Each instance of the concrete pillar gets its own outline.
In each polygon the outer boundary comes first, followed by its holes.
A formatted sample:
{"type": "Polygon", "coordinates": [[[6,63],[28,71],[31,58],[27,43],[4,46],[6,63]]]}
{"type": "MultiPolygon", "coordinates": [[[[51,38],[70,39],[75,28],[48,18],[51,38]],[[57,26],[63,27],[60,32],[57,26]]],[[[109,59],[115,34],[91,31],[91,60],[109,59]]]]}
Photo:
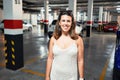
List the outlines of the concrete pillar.
{"type": "Polygon", "coordinates": [[[103,6],[99,7],[99,17],[98,24],[101,25],[102,25],[102,21],[103,11],[103,7],[101,7],[103,6]]]}
{"type": "Polygon", "coordinates": [[[93,10],[93,0],[88,0],[88,11],[87,15],[88,13],[87,20],[86,33],[86,37],[90,37],[91,32],[92,22],[93,10]]]}
{"type": "Polygon", "coordinates": [[[118,17],[117,15],[111,15],[111,20],[109,21],[117,21],[118,17]]]}
{"type": "Polygon", "coordinates": [[[49,11],[48,12],[49,6],[48,8],[49,4],[49,0],[44,0],[45,13],[45,14],[44,27],[44,35],[47,36],[48,30],[48,19],[49,21],[48,17],[49,11]]]}
{"type": "Polygon", "coordinates": [[[4,10],[0,9],[0,21],[4,20],[3,19],[3,11],[4,10]]]}
{"type": "Polygon", "coordinates": [[[106,24],[107,22],[107,11],[104,11],[103,14],[103,24],[106,24]]]}
{"type": "Polygon", "coordinates": [[[82,14],[80,10],[79,15],[79,21],[82,21],[83,17],[82,19],[82,14]]]}
{"type": "Polygon", "coordinates": [[[44,10],[43,6],[40,10],[40,26],[42,30],[44,27],[43,23],[44,25],[44,10]]]}
{"type": "Polygon", "coordinates": [[[23,13],[22,17],[23,21],[24,21],[28,23],[30,23],[31,20],[30,13],[23,13]]]}
{"type": "Polygon", "coordinates": [[[83,21],[86,21],[86,12],[83,12],[83,21]]]}
{"type": "Polygon", "coordinates": [[[58,10],[54,10],[53,17],[53,19],[57,19],[58,18],[57,11],[58,10]]]}
{"type": "Polygon", "coordinates": [[[37,14],[31,14],[31,23],[33,26],[37,26],[37,14]]]}
{"type": "Polygon", "coordinates": [[[118,20],[118,24],[120,27],[120,16],[118,14],[117,22],[118,20]]]}
{"type": "Polygon", "coordinates": [[[107,22],[111,21],[110,20],[110,12],[107,12],[107,22]]]}
{"type": "Polygon", "coordinates": [[[41,20],[45,19],[44,18],[44,10],[43,6],[40,10],[41,20]]]}
{"type": "Polygon", "coordinates": [[[77,15],[77,16],[76,20],[79,21],[80,19],[80,12],[78,10],[77,15]]]}
{"type": "Polygon", "coordinates": [[[23,28],[22,23],[22,0],[3,0],[4,17],[4,26],[5,42],[5,58],[6,68],[13,70],[16,70],[22,67],[23,67],[24,63],[23,65],[23,31],[22,26],[23,28]]]}
{"type": "Polygon", "coordinates": [[[75,20],[76,20],[76,10],[77,0],[72,1],[74,0],[69,0],[69,10],[72,10],[75,20]]]}
{"type": "Polygon", "coordinates": [[[100,31],[104,30],[103,29],[102,22],[103,11],[103,7],[101,7],[103,6],[99,7],[99,17],[98,22],[98,26],[97,30],[100,31]]]}

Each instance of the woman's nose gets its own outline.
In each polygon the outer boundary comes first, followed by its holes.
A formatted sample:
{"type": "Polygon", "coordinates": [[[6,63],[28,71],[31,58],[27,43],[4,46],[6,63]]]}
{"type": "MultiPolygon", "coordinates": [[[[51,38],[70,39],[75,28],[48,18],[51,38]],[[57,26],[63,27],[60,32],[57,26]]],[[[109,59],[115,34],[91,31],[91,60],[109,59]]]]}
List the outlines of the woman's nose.
{"type": "Polygon", "coordinates": [[[65,21],[65,24],[68,24],[68,21],[65,21]]]}

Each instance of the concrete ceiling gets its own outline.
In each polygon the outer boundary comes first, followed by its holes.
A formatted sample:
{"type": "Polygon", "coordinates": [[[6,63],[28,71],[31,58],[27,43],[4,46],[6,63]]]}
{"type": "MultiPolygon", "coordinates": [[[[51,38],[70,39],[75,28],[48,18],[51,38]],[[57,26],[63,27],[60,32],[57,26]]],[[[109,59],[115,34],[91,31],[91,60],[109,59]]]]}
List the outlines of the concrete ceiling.
{"type": "MultiPolygon", "coordinates": [[[[104,8],[104,10],[108,10],[109,11],[113,14],[120,14],[120,13],[117,12],[116,9],[117,6],[120,6],[120,0],[92,0],[94,1],[93,4],[94,10],[93,8],[95,14],[96,12],[96,14],[100,11],[98,11],[100,6],[103,6],[104,8]]],[[[44,0],[23,0],[23,6],[25,6],[24,9],[30,9],[37,10],[39,12],[41,7],[44,7],[44,0]]],[[[62,9],[66,9],[68,6],[68,1],[70,0],[49,0],[49,6],[53,11],[53,9],[57,9],[61,10],[62,9]]],[[[88,1],[89,0],[77,0],[77,10],[80,11],[87,11],[88,1]]]]}
{"type": "MultiPolygon", "coordinates": [[[[117,6],[120,6],[120,0],[92,0],[94,1],[93,4],[94,9],[93,7],[94,13],[98,13],[99,7],[102,6],[104,7],[104,10],[107,10],[111,12],[112,14],[120,14],[120,13],[117,12],[116,10],[117,6]]],[[[44,7],[44,0],[23,0],[23,10],[31,12],[38,12],[39,14],[41,7],[44,7]]],[[[62,9],[66,9],[68,6],[68,1],[70,0],[49,0],[49,6],[52,10],[55,9],[61,10],[62,9]]],[[[89,0],[77,0],[77,10],[80,11],[87,11],[88,1],[89,0]]],[[[3,4],[2,6],[3,0],[0,0],[0,6],[2,9],[3,4]]]]}

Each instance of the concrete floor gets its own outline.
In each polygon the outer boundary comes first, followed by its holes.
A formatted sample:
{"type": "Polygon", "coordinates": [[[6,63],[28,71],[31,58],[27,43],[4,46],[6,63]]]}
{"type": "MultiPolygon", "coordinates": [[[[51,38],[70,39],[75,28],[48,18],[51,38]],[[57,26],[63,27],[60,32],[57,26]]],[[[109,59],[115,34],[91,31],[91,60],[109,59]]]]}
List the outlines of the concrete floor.
{"type": "MultiPolygon", "coordinates": [[[[24,67],[20,69],[15,71],[11,70],[5,68],[5,65],[4,60],[5,62],[4,55],[4,36],[1,32],[0,35],[0,80],[44,80],[45,76],[45,69],[48,50],[47,47],[48,38],[44,37],[43,32],[44,31],[39,28],[41,27],[35,27],[33,31],[31,32],[24,32],[23,36],[24,38],[24,67]]],[[[85,76],[86,80],[112,80],[112,73],[114,58],[114,50],[115,46],[116,34],[115,33],[107,32],[109,33],[99,32],[92,32],[91,37],[83,37],[85,50],[85,76]]]]}

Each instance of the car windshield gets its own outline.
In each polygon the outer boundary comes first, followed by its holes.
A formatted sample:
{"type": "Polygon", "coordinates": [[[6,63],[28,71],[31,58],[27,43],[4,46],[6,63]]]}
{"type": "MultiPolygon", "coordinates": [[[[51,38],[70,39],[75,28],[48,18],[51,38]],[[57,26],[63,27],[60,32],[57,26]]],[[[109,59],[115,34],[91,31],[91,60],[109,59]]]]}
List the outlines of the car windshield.
{"type": "Polygon", "coordinates": [[[118,25],[115,23],[108,23],[108,25],[118,25]]]}
{"type": "Polygon", "coordinates": [[[53,20],[52,24],[55,25],[57,21],[58,20],[53,20]]]}
{"type": "Polygon", "coordinates": [[[112,21],[107,24],[109,25],[115,25],[119,24],[115,21],[112,21]]]}

